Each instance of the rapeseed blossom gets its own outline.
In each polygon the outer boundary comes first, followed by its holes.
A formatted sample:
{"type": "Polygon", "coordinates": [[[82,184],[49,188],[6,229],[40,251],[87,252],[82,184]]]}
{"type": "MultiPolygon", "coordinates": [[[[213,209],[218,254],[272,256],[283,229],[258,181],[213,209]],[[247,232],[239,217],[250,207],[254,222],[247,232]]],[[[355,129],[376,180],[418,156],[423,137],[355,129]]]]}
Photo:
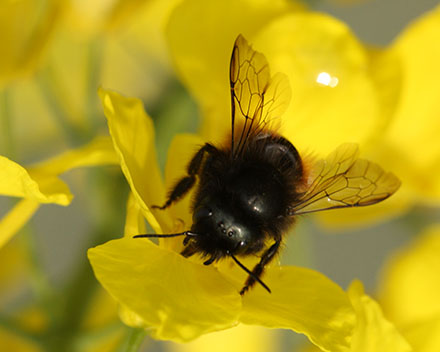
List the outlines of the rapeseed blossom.
{"type": "MultiPolygon", "coordinates": [[[[209,3],[193,0],[179,3],[171,15],[167,30],[168,42],[179,74],[198,102],[203,118],[201,136],[179,136],[171,145],[163,183],[156,160],[152,125],[138,100],[124,97],[107,90],[101,90],[101,96],[111,135],[132,194],[127,207],[126,237],[145,232],[140,215],[146,218],[152,229],[159,233],[179,232],[191,223],[187,199],[163,212],[152,209],[152,205],[163,203],[166,187],[181,176],[181,171],[196,147],[207,140],[218,142],[224,138],[229,126],[229,87],[227,83],[230,46],[237,33],[242,33],[254,43],[256,49],[266,54],[273,72],[281,71],[290,77],[295,99],[283,117],[282,134],[291,139],[302,154],[313,149],[318,155],[330,150],[342,141],[354,141],[364,146],[372,156],[380,150],[373,148],[388,142],[384,136],[377,137],[377,127],[390,124],[390,107],[383,90],[401,87],[379,87],[382,70],[390,64],[385,53],[374,52],[361,44],[344,24],[328,16],[308,12],[290,3],[280,1],[274,7],[238,2],[209,3]],[[254,15],[244,19],[240,16],[243,12],[254,15]],[[207,21],[195,21],[204,17],[207,21]]],[[[238,273],[225,262],[214,269],[204,267],[192,259],[184,259],[177,254],[182,244],[171,239],[156,245],[147,240],[134,241],[128,237],[89,250],[89,258],[99,281],[121,305],[121,317],[126,324],[147,329],[154,338],[187,341],[207,332],[224,329],[240,323],[287,328],[304,333],[322,350],[361,350],[371,335],[377,338],[369,349],[374,350],[383,338],[390,339],[390,345],[401,351],[411,350],[409,345],[383,316],[378,305],[364,294],[360,284],[353,284],[344,300],[351,298],[350,306],[358,307],[345,312],[342,319],[328,322],[324,329],[337,327],[344,336],[339,340],[322,340],[314,330],[295,321],[292,316],[282,317],[282,312],[290,312],[295,303],[304,298],[304,293],[296,296],[288,283],[280,287],[281,297],[272,296],[269,304],[263,297],[264,292],[258,287],[242,299],[237,294],[238,273]],[[384,323],[374,328],[370,314],[384,323]],[[276,320],[270,317],[274,310],[280,314],[276,320]],[[258,318],[249,314],[248,309],[258,312],[258,318]],[[284,295],[295,300],[283,301],[284,295]],[[284,308],[277,311],[272,305],[284,308]]],[[[404,191],[404,197],[364,215],[369,219],[403,212],[414,200],[404,191]]],[[[273,266],[266,275],[270,286],[279,285],[279,280],[270,279],[283,274],[284,284],[294,278],[302,269],[273,266]]],[[[303,286],[314,287],[312,276],[304,275],[303,286]]],[[[324,322],[314,310],[307,319],[324,322]]],[[[331,298],[335,292],[330,283],[324,296],[331,298]]],[[[329,303],[326,307],[339,317],[339,309],[329,303]]]]}
{"type": "MultiPolygon", "coordinates": [[[[183,257],[174,250],[181,246],[180,242],[166,240],[159,246],[148,240],[135,240],[130,237],[143,232],[141,213],[158,233],[172,231],[190,217],[188,209],[164,211],[152,210],[152,205],[159,203],[165,193],[155,158],[152,123],[146,115],[139,99],[125,98],[114,92],[101,90],[101,96],[116,150],[120,158],[121,166],[133,193],[127,207],[126,238],[112,241],[89,250],[89,258],[98,280],[122,306],[121,317],[126,324],[148,329],[154,338],[178,341],[188,341],[208,332],[221,330],[235,326],[239,323],[291,329],[306,334],[312,341],[325,349],[341,350],[348,345],[354,322],[354,315],[347,296],[336,284],[317,272],[305,268],[275,266],[268,270],[265,281],[274,290],[271,295],[258,286],[242,298],[239,294],[239,287],[245,279],[242,271],[226,261],[213,268],[183,257]],[[138,258],[149,258],[146,262],[138,258]]],[[[187,159],[194,147],[195,136],[183,136],[169,149],[170,161],[179,159],[184,151],[187,159]]],[[[168,180],[174,180],[181,172],[172,164],[167,164],[168,180]]]]}
{"type": "MultiPolygon", "coordinates": [[[[399,192],[385,202],[373,207],[344,210],[318,215],[325,225],[361,227],[395,217],[397,224],[407,224],[409,218],[396,218],[415,206],[438,207],[440,108],[436,93],[439,76],[439,7],[412,23],[386,48],[374,48],[361,42],[344,23],[328,15],[313,12],[298,1],[235,0],[216,1],[186,0],[50,1],[7,0],[0,8],[0,30],[4,37],[0,74],[0,192],[8,208],[0,222],[0,350],[37,351],[48,349],[86,351],[134,350],[146,330],[153,338],[191,343],[162,345],[163,349],[177,350],[206,349],[206,343],[226,349],[225,339],[239,350],[280,348],[281,331],[266,328],[284,328],[304,334],[318,349],[328,351],[438,351],[438,320],[435,300],[437,289],[435,271],[436,228],[420,233],[418,239],[389,264],[377,302],[356,280],[344,291],[333,280],[315,270],[281,265],[276,260],[263,278],[274,292],[270,295],[258,286],[242,298],[238,293],[246,274],[227,260],[206,268],[196,256],[187,260],[178,254],[183,245],[179,239],[160,240],[158,244],[145,239],[131,239],[134,234],[179,232],[191,225],[190,196],[163,212],[151,208],[164,202],[168,188],[179,178],[196,149],[205,142],[222,143],[230,129],[229,60],[234,39],[240,33],[268,58],[272,73],[282,72],[289,76],[293,99],[284,117],[280,131],[307,157],[319,159],[346,141],[360,144],[361,155],[394,172],[404,182],[399,192]],[[44,205],[38,215],[60,209],[72,215],[63,227],[89,220],[86,236],[71,236],[55,230],[54,217],[47,230],[41,231],[36,219],[18,236],[14,236],[43,204],[69,205],[78,191],[77,201],[66,209],[44,205]],[[163,131],[171,135],[186,116],[178,102],[190,102],[173,77],[173,69],[197,104],[202,119],[199,134],[177,135],[170,145],[163,178],[160,169],[168,142],[163,131]],[[65,258],[49,261],[46,255],[61,252],[60,243],[71,252],[73,272],[63,270],[62,279],[53,279],[52,267],[63,267],[65,258]],[[125,204],[125,188],[115,167],[89,173],[67,172],[81,167],[119,164],[130,187],[130,197],[125,204]],[[104,88],[99,93],[112,138],[94,138],[107,130],[97,94],[98,84],[141,99],[128,98],[104,88]],[[97,288],[84,249],[120,236],[124,232],[125,236],[89,250],[93,271],[107,292],[97,288]],[[40,232],[53,232],[57,239],[38,243],[35,250],[29,243],[40,232]],[[76,245],[86,238],[86,243],[75,258],[76,245]],[[47,159],[47,155],[59,155],[37,165],[31,161],[47,159]],[[118,306],[120,318],[129,328],[119,323],[114,299],[118,306]],[[78,214],[78,201],[83,205],[86,198],[87,206],[78,214]],[[172,110],[172,124],[163,119],[172,110]],[[78,183],[67,187],[66,177],[78,183]],[[125,231],[119,220],[126,216],[125,231]],[[89,176],[101,175],[91,183],[89,176]],[[70,151],[54,153],[54,148],[70,151]],[[143,109],[142,102],[155,121],[143,109]]],[[[250,258],[245,265],[252,266],[257,258],[250,258]]],[[[424,216],[418,225],[430,222],[424,216]]]]}

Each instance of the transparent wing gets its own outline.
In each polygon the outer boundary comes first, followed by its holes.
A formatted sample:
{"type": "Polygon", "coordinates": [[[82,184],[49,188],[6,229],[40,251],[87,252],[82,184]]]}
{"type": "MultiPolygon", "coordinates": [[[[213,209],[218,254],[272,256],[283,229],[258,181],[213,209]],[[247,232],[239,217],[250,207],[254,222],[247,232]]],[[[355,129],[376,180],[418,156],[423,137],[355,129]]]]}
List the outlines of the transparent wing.
{"type": "Polygon", "coordinates": [[[232,109],[232,152],[234,156],[240,154],[245,146],[248,139],[253,136],[257,135],[266,129],[274,128],[274,124],[277,118],[281,116],[286,109],[289,103],[291,95],[289,83],[286,76],[279,73],[271,77],[268,63],[264,55],[252,49],[244,37],[239,35],[235,42],[231,59],[230,68],[231,101],[232,109]]]}
{"type": "Polygon", "coordinates": [[[330,154],[327,159],[318,162],[312,177],[313,180],[307,190],[303,195],[298,203],[288,210],[290,215],[294,215],[320,211],[330,209],[346,207],[365,206],[377,203],[391,196],[400,186],[400,180],[393,174],[385,171],[378,165],[367,160],[357,158],[358,152],[358,147],[353,144],[343,144],[330,154]]]}

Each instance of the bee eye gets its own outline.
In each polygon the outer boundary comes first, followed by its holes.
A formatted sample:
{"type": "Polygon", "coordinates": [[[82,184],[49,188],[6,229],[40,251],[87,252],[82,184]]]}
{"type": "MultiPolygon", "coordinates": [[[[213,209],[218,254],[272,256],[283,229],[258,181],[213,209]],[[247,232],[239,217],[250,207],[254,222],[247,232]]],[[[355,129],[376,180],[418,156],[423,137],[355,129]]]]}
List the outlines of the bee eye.
{"type": "Polygon", "coordinates": [[[206,207],[202,206],[195,210],[195,211],[193,214],[193,221],[196,222],[204,218],[208,218],[208,217],[212,216],[213,213],[212,210],[206,207]]]}
{"type": "Polygon", "coordinates": [[[233,237],[234,233],[234,231],[233,230],[229,230],[227,234],[229,237],[233,237]]]}

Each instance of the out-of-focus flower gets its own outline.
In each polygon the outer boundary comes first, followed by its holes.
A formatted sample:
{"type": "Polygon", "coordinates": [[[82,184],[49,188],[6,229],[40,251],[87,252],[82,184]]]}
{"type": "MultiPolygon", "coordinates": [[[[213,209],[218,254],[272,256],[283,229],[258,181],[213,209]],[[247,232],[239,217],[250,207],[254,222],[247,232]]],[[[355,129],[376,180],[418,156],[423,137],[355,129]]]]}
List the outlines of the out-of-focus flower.
{"type": "MultiPolygon", "coordinates": [[[[425,204],[438,206],[440,201],[440,181],[437,176],[440,170],[440,103],[437,94],[440,77],[440,44],[437,39],[440,35],[440,7],[438,7],[408,26],[397,38],[393,44],[384,49],[370,50],[370,74],[375,86],[374,90],[379,108],[379,118],[373,132],[363,149],[368,157],[394,171],[402,181],[402,187],[390,200],[376,207],[347,211],[348,219],[354,221],[360,217],[373,216],[378,212],[399,213],[414,204],[425,204]]],[[[330,219],[330,215],[322,214],[327,221],[338,222],[346,220],[334,218],[330,219]]]]}
{"type": "Polygon", "coordinates": [[[0,6],[0,31],[2,38],[2,44],[0,54],[0,88],[15,78],[28,74],[34,70],[38,64],[41,56],[47,47],[59,16],[61,6],[59,1],[55,0],[42,1],[26,0],[3,0],[0,6]]]}
{"type": "Polygon", "coordinates": [[[86,0],[70,0],[66,2],[66,21],[68,25],[73,27],[77,31],[87,36],[92,36],[102,32],[116,28],[129,17],[139,10],[139,7],[152,0],[99,0],[91,2],[86,0]]]}
{"type": "MultiPolygon", "coordinates": [[[[270,298],[264,289],[257,286],[243,297],[238,294],[246,274],[232,262],[226,260],[218,265],[207,267],[193,259],[184,258],[174,250],[182,247],[180,241],[164,241],[159,246],[148,240],[135,240],[130,237],[145,231],[142,225],[142,214],[157,233],[164,233],[175,230],[190,218],[189,209],[175,206],[171,211],[151,210],[153,204],[158,204],[164,199],[165,193],[155,157],[153,127],[139,100],[124,97],[112,92],[101,90],[101,96],[111,135],[124,173],[133,193],[127,207],[127,222],[125,232],[127,237],[90,249],[88,255],[96,276],[103,286],[122,305],[121,317],[127,325],[146,328],[154,338],[178,341],[188,341],[209,332],[230,328],[240,323],[277,328],[287,328],[307,335],[311,341],[325,350],[342,351],[348,346],[355,318],[347,296],[336,284],[317,272],[303,268],[273,265],[266,273],[265,280],[273,291],[270,298]]],[[[175,140],[169,152],[169,160],[166,170],[166,184],[170,183],[181,175],[181,170],[173,162],[177,160],[180,166],[189,160],[199,138],[184,136],[175,140]]]]}
{"type": "MultiPolygon", "coordinates": [[[[325,155],[342,143],[353,142],[360,144],[363,155],[372,138],[379,133],[378,129],[391,117],[383,114],[384,104],[379,95],[376,76],[370,71],[371,59],[370,50],[359,41],[345,24],[327,15],[305,11],[293,2],[278,1],[275,7],[272,2],[251,3],[244,1],[205,2],[200,0],[187,0],[180,3],[172,13],[167,29],[167,36],[171,53],[181,79],[195,97],[202,111],[203,121],[201,135],[208,141],[221,142],[230,129],[230,95],[228,81],[228,69],[231,46],[238,33],[242,33],[252,44],[254,48],[266,56],[272,72],[282,72],[288,76],[292,89],[292,99],[287,111],[283,114],[280,132],[291,141],[302,155],[325,155]],[[196,18],[205,18],[207,21],[197,21],[196,18]],[[250,15],[244,19],[243,13],[250,15]]],[[[411,199],[399,190],[396,195],[386,201],[371,207],[344,210],[344,216],[339,216],[334,212],[328,212],[323,218],[327,223],[350,224],[370,223],[406,211],[411,199]]],[[[370,159],[376,161],[400,177],[399,170],[393,170],[393,164],[385,158],[379,158],[370,153],[370,159]]],[[[379,147],[374,151],[381,152],[379,147]]]]}
{"type": "Polygon", "coordinates": [[[363,286],[360,281],[354,281],[348,289],[348,293],[356,313],[357,321],[349,351],[354,352],[369,352],[384,351],[407,352],[411,351],[412,349],[393,324],[385,317],[379,304],[373,299],[364,293],[363,286]]]}
{"type": "Polygon", "coordinates": [[[27,168],[21,166],[8,158],[0,156],[0,195],[22,198],[3,218],[0,223],[0,248],[29,220],[42,203],[51,203],[65,206],[70,203],[72,196],[67,185],[60,179],[59,175],[74,168],[79,167],[118,163],[110,139],[99,137],[84,147],[66,152],[58,156],[27,168]]]}
{"type": "Polygon", "coordinates": [[[239,325],[233,329],[207,334],[194,341],[184,344],[179,344],[171,343],[167,345],[167,350],[171,352],[187,352],[204,351],[221,352],[226,350],[232,352],[240,352],[247,351],[258,352],[277,351],[281,350],[280,332],[276,330],[262,328],[257,326],[239,325]]]}
{"type": "Polygon", "coordinates": [[[416,352],[432,352],[440,350],[440,303],[438,298],[440,294],[440,225],[436,225],[429,228],[415,238],[412,243],[395,254],[386,265],[380,288],[380,300],[386,314],[396,325],[416,352]]]}
{"type": "MultiPolygon", "coordinates": [[[[381,351],[408,352],[413,351],[411,347],[398,330],[384,315],[380,306],[377,302],[365,293],[362,283],[356,280],[351,283],[348,290],[348,294],[355,311],[357,319],[350,346],[346,352],[374,352],[381,351]]],[[[301,352],[317,352],[321,350],[315,346],[308,344],[301,349],[301,352]]]]}

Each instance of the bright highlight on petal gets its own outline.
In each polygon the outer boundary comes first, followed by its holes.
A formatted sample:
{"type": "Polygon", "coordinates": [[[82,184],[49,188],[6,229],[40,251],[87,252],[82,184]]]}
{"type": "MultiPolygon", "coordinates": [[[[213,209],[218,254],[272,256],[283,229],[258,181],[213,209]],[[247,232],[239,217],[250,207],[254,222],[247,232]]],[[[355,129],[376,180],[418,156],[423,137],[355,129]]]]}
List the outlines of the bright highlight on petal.
{"type": "Polygon", "coordinates": [[[323,85],[328,86],[333,88],[336,87],[339,81],[337,77],[332,77],[329,73],[325,72],[320,72],[322,73],[319,73],[316,79],[316,82],[323,85]]]}

